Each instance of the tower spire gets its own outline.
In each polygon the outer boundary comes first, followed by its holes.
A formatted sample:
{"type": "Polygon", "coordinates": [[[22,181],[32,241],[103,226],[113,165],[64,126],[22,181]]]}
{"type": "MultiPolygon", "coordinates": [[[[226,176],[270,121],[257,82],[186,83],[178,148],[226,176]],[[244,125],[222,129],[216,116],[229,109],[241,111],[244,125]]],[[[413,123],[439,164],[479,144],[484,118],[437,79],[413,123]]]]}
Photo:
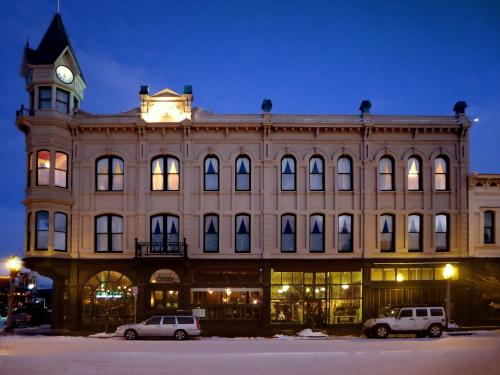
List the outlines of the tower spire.
{"type": "Polygon", "coordinates": [[[60,11],[60,0],[57,0],[57,12],[59,15],[60,11]]]}

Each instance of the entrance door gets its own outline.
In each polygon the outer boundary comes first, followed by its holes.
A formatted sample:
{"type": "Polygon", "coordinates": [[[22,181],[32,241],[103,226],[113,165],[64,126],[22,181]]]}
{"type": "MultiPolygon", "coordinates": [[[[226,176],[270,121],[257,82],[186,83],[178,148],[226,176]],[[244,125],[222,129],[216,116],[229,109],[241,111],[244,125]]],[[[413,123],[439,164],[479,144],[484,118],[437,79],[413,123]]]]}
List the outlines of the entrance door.
{"type": "Polygon", "coordinates": [[[306,300],[304,308],[304,322],[307,326],[314,327],[323,325],[326,321],[327,314],[325,308],[325,302],[321,300],[306,300]]]}
{"type": "Polygon", "coordinates": [[[163,314],[169,311],[174,311],[178,309],[178,290],[170,288],[165,287],[165,288],[153,290],[151,292],[151,314],[163,314]]]}

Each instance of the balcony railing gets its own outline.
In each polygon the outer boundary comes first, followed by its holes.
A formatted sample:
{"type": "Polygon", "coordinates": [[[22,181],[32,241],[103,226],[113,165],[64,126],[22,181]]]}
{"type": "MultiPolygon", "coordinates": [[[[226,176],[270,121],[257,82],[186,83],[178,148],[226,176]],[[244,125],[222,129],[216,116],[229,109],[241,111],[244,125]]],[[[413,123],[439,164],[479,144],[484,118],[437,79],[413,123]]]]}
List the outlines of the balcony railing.
{"type": "Polygon", "coordinates": [[[25,108],[24,105],[21,105],[19,110],[16,110],[16,120],[21,116],[27,114],[25,115],[33,116],[34,114],[34,110],[32,109],[25,108]]]}
{"type": "Polygon", "coordinates": [[[135,243],[136,257],[187,257],[187,245],[185,237],[183,242],[139,242],[136,238],[135,243]]]}

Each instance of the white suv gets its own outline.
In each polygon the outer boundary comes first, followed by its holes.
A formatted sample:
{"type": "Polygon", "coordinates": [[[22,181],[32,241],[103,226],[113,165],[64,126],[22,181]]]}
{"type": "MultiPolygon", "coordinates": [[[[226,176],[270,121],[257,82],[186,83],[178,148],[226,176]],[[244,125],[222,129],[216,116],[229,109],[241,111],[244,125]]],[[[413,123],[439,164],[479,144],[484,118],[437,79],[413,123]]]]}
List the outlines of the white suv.
{"type": "Polygon", "coordinates": [[[432,307],[421,306],[417,307],[402,307],[398,308],[384,309],[382,314],[377,318],[368,320],[363,324],[364,332],[367,337],[385,338],[391,333],[414,333],[419,337],[423,337],[428,336],[434,338],[440,337],[446,324],[446,319],[443,307],[432,307]]]}

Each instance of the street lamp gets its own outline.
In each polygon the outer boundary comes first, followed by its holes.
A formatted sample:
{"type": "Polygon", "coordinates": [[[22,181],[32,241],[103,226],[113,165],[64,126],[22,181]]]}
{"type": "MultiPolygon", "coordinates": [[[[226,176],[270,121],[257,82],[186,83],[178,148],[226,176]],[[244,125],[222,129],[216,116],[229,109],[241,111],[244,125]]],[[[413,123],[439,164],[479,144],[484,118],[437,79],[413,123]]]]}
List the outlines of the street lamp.
{"type": "Polygon", "coordinates": [[[15,283],[15,279],[22,268],[23,264],[22,259],[16,256],[11,256],[6,262],[6,266],[10,273],[10,285],[8,301],[8,312],[6,326],[6,331],[13,331],[13,307],[14,303],[15,283]]]}
{"type": "Polygon", "coordinates": [[[451,280],[455,273],[455,269],[450,263],[446,264],[443,270],[443,277],[447,280],[446,293],[446,306],[447,324],[447,328],[449,328],[449,323],[451,320],[451,280]]]}

